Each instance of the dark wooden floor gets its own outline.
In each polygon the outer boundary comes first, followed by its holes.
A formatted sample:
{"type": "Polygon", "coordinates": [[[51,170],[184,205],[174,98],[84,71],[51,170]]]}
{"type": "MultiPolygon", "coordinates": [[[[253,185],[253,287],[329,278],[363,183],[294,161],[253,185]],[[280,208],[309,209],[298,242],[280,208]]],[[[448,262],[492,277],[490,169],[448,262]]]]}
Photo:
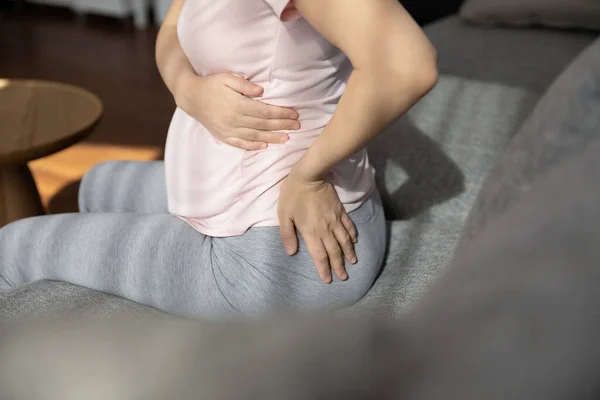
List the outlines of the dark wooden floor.
{"type": "Polygon", "coordinates": [[[173,100],[161,81],[154,62],[154,48],[156,29],[137,32],[129,21],[94,17],[81,21],[65,10],[35,7],[29,7],[22,11],[0,9],[0,78],[32,78],[65,82],[83,87],[99,95],[105,104],[105,114],[101,123],[87,141],[64,152],[31,164],[43,198],[52,212],[76,211],[76,192],[78,179],[92,164],[109,159],[155,159],[161,157],[168,126],[174,107],[173,100]]]}

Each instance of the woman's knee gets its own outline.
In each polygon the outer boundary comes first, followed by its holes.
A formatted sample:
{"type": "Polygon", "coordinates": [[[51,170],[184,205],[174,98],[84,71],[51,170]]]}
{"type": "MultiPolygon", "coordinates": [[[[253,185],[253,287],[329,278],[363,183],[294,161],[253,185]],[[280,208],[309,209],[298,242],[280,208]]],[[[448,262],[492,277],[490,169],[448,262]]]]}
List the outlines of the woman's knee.
{"type": "Polygon", "coordinates": [[[78,196],[79,212],[99,212],[102,205],[102,200],[110,190],[111,180],[115,179],[115,172],[124,166],[127,162],[121,161],[108,161],[96,165],[89,170],[83,177],[79,188],[78,196]]]}
{"type": "Polygon", "coordinates": [[[144,161],[111,161],[99,164],[91,169],[82,180],[79,192],[79,207],[81,212],[126,212],[149,213],[167,213],[167,204],[166,187],[164,175],[164,163],[157,161],[152,162],[144,161]]]}
{"type": "Polygon", "coordinates": [[[8,225],[0,229],[0,293],[8,290],[12,288],[13,286],[7,276],[8,265],[9,263],[8,258],[12,251],[13,244],[9,241],[11,237],[10,232],[11,227],[8,225]]]}
{"type": "Polygon", "coordinates": [[[32,231],[32,227],[37,219],[43,217],[34,217],[13,222],[10,224],[0,228],[0,292],[16,286],[16,279],[14,279],[17,273],[17,267],[24,265],[24,259],[29,258],[33,249],[30,247],[36,244],[31,242],[32,231]]]}

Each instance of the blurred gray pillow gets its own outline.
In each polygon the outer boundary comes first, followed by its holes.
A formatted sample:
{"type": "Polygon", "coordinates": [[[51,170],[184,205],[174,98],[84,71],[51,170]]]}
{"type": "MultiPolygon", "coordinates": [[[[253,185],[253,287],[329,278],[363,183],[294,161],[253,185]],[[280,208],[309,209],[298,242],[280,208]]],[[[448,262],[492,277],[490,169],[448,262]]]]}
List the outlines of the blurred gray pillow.
{"type": "Polygon", "coordinates": [[[600,30],[600,0],[466,0],[462,6],[460,12],[461,17],[467,21],[474,23],[487,24],[499,24],[521,26],[540,25],[558,28],[575,28],[595,30],[600,30]]]}

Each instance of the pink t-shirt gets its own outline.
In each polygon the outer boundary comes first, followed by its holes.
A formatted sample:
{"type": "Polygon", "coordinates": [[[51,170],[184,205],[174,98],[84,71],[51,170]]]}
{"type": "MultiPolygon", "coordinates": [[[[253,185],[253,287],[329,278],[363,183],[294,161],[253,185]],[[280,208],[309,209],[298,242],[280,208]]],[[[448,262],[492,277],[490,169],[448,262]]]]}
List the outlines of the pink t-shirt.
{"type": "MultiPolygon", "coordinates": [[[[278,226],[277,206],[281,182],[329,121],[344,90],[352,67],[346,56],[317,32],[284,0],[192,0],[185,2],[178,25],[179,38],[185,53],[199,75],[229,72],[242,76],[265,88],[261,101],[275,105],[292,107],[299,112],[302,129],[290,132],[290,140],[285,144],[271,144],[266,150],[248,151],[235,148],[219,141],[197,121],[180,109],[176,110],[168,134],[165,157],[169,212],[182,218],[202,233],[215,237],[240,235],[253,226],[278,226]]],[[[360,151],[333,169],[330,178],[348,212],[358,208],[370,195],[374,187],[374,172],[368,161],[366,151],[360,151]]]]}

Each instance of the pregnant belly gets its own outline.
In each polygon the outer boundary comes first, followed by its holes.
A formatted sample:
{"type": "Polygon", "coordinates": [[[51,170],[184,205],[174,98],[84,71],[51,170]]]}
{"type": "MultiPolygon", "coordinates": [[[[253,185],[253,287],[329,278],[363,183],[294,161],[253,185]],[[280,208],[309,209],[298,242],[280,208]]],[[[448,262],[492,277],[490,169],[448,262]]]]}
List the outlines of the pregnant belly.
{"type": "Polygon", "coordinates": [[[305,132],[293,135],[291,140],[285,145],[270,145],[268,149],[259,151],[247,151],[235,148],[219,141],[199,123],[183,111],[178,109],[175,114],[169,131],[165,156],[167,186],[170,212],[180,216],[204,220],[206,225],[230,224],[232,220],[252,217],[254,221],[246,221],[251,225],[260,224],[262,220],[276,218],[276,205],[279,194],[279,185],[316,137],[319,132],[305,132]]]}

